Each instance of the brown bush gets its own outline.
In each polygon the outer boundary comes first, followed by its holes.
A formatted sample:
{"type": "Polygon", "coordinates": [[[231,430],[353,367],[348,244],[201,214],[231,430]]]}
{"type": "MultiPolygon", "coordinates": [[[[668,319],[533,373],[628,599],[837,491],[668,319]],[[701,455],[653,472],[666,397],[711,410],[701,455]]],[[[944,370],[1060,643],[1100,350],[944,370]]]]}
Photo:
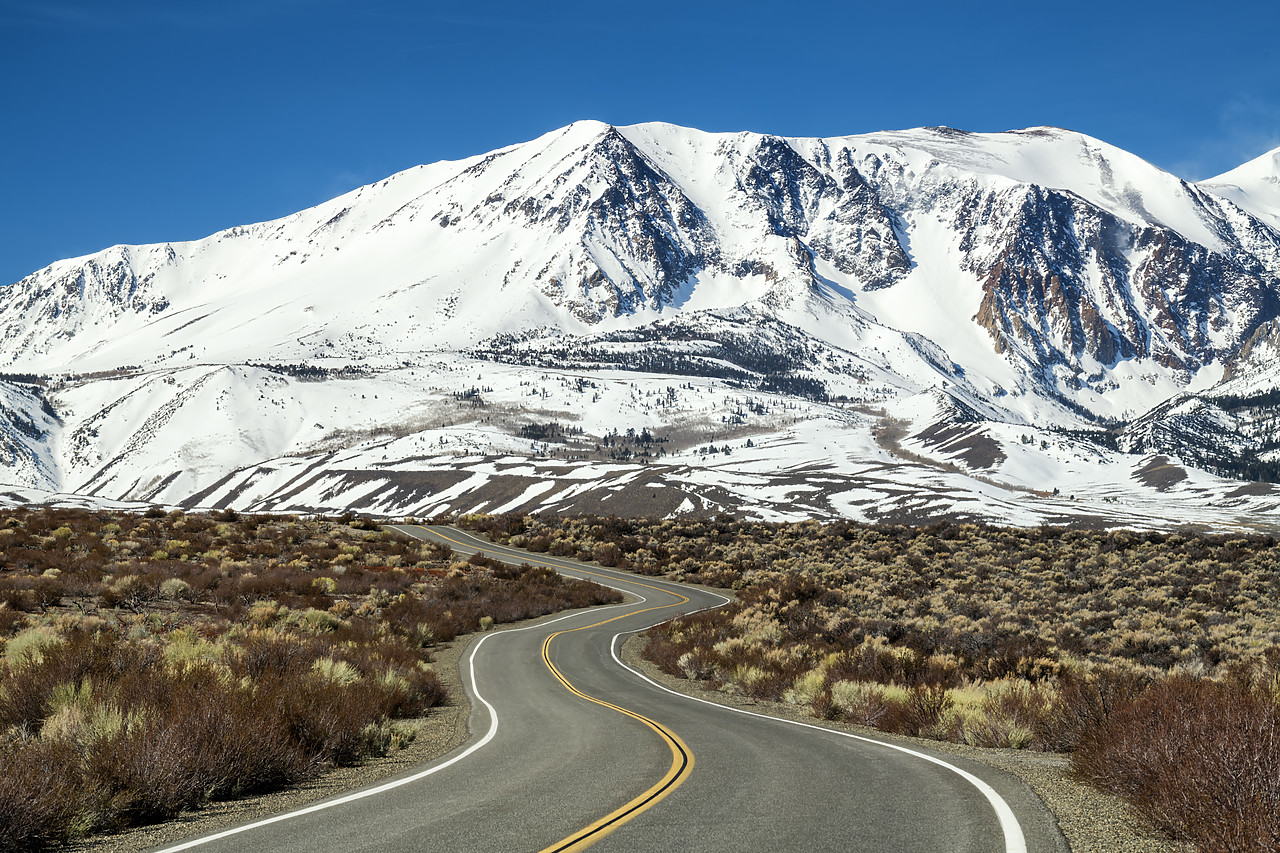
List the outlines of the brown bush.
{"type": "Polygon", "coordinates": [[[65,583],[57,577],[42,576],[35,579],[32,589],[32,593],[35,605],[42,611],[60,604],[65,590],[65,583]]]}
{"type": "Polygon", "coordinates": [[[1105,726],[1115,710],[1143,692],[1152,680],[1134,671],[1103,667],[1086,674],[1068,671],[1061,674],[1056,683],[1056,698],[1036,727],[1037,736],[1047,749],[1065,752],[1073,751],[1086,734],[1099,731],[1105,726]]]}
{"type": "Polygon", "coordinates": [[[255,705],[281,720],[291,740],[319,767],[353,763],[365,755],[366,737],[363,729],[380,718],[379,708],[364,699],[364,685],[340,686],[304,677],[272,680],[258,687],[254,694],[255,705]]]}
{"type": "Polygon", "coordinates": [[[1098,728],[1084,733],[1072,755],[1072,770],[1083,780],[1126,798],[1151,825],[1176,839],[1191,841],[1204,853],[1280,850],[1280,710],[1274,697],[1239,686],[1177,676],[1155,683],[1138,697],[1120,701],[1098,728]]]}
{"type": "Polygon", "coordinates": [[[878,728],[883,731],[914,736],[920,736],[939,725],[945,712],[951,707],[952,702],[947,689],[938,685],[918,685],[911,688],[905,701],[889,699],[878,728]]]}
{"type": "Polygon", "coordinates": [[[182,729],[181,735],[195,747],[190,758],[190,771],[194,784],[209,798],[240,795],[273,788],[305,777],[311,765],[310,759],[289,737],[280,720],[262,712],[252,692],[217,690],[210,673],[196,678],[185,678],[179,691],[175,692],[170,712],[174,716],[168,724],[182,729]]]}
{"type": "Polygon", "coordinates": [[[669,638],[653,634],[646,634],[647,641],[643,651],[644,657],[652,662],[663,672],[669,675],[686,677],[677,664],[683,652],[675,643],[670,642],[669,638]]]}
{"type": "Polygon", "coordinates": [[[28,742],[9,742],[0,747],[0,851],[16,853],[43,849],[64,841],[76,812],[80,785],[80,754],[72,744],[38,741],[28,742]]]}
{"type": "Polygon", "coordinates": [[[15,633],[27,624],[27,620],[23,613],[7,606],[8,605],[0,602],[0,636],[7,636],[15,633]]]}
{"type": "Polygon", "coordinates": [[[31,611],[35,609],[35,598],[30,588],[25,585],[19,586],[15,583],[15,579],[5,579],[9,581],[0,590],[0,607],[12,612],[20,612],[31,611]]]}
{"type": "Polygon", "coordinates": [[[599,565],[607,567],[617,567],[622,561],[622,553],[616,544],[611,543],[607,543],[595,547],[592,553],[594,559],[599,565]]]}

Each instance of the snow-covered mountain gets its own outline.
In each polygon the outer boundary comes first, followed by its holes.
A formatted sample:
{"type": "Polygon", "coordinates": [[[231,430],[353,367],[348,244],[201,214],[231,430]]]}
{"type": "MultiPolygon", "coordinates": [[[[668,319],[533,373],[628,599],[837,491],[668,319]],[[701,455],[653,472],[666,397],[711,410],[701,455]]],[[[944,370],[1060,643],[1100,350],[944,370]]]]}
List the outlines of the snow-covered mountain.
{"type": "MultiPolygon", "coordinates": [[[[1280,384],[1280,150],[1203,184],[1189,184],[1111,145],[1054,127],[981,135],[941,127],[827,139],[708,133],[659,123],[622,127],[582,121],[534,140],[466,160],[417,167],[278,221],[238,227],[189,243],[120,247],[54,264],[9,287],[0,309],[0,367],[15,381],[5,384],[6,479],[18,487],[91,494],[99,498],[303,509],[355,506],[398,512],[485,507],[601,508],[640,472],[673,499],[628,511],[735,506],[766,514],[957,515],[1034,521],[1081,513],[1113,519],[1112,508],[1057,501],[1070,485],[1137,507],[1147,489],[1154,510],[1171,499],[1141,474],[1156,459],[1181,459],[1227,475],[1243,453],[1254,475],[1280,467],[1266,395],[1280,384]],[[907,485],[867,476],[868,466],[889,466],[907,485]],[[567,480],[587,485],[555,504],[567,480]],[[555,476],[522,465],[567,465],[555,476]],[[626,457],[647,452],[647,469],[626,457]]],[[[1188,475],[1188,519],[1268,509],[1272,491],[1188,475]]]]}

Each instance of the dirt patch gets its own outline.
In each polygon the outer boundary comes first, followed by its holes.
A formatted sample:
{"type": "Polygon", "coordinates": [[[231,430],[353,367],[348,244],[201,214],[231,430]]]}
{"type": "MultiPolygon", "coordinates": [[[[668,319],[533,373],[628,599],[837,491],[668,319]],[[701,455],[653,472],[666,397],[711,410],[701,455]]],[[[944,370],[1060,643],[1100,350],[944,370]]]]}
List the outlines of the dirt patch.
{"type": "Polygon", "coordinates": [[[1277,493],[1277,489],[1273,484],[1262,482],[1251,482],[1237,488],[1225,495],[1225,498],[1254,497],[1268,496],[1277,493]]]}
{"type": "Polygon", "coordinates": [[[1161,455],[1154,457],[1142,468],[1134,472],[1133,477],[1146,486],[1161,492],[1168,492],[1176,485],[1188,479],[1187,471],[1179,465],[1173,463],[1168,457],[1161,455]]]}
{"type": "Polygon", "coordinates": [[[678,482],[664,481],[660,473],[642,475],[619,488],[606,485],[592,488],[555,503],[551,511],[558,513],[576,513],[633,517],[667,517],[692,505],[694,514],[707,510],[712,503],[704,495],[681,487],[678,482]]]}
{"type": "Polygon", "coordinates": [[[952,424],[935,423],[913,436],[930,448],[950,457],[958,459],[971,469],[992,469],[1008,459],[997,442],[984,432],[980,425],[970,423],[952,424]]]}

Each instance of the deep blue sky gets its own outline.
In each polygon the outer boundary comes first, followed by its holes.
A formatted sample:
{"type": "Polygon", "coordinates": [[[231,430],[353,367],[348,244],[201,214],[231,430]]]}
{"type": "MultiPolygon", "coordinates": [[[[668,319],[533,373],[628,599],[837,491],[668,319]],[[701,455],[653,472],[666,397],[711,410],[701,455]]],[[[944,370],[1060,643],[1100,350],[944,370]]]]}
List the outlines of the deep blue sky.
{"type": "Polygon", "coordinates": [[[941,124],[985,132],[1045,124],[1076,129],[1121,146],[1187,179],[1210,177],[1280,145],[1280,5],[1271,0],[1142,2],[1123,0],[948,2],[699,2],[695,0],[448,3],[366,0],[0,0],[0,200],[0,284],[11,282],[59,258],[93,252],[114,244],[194,239],[230,226],[282,216],[418,163],[482,153],[587,117],[622,124],[660,120],[716,131],[752,130],[793,136],[837,135],[941,124]]]}

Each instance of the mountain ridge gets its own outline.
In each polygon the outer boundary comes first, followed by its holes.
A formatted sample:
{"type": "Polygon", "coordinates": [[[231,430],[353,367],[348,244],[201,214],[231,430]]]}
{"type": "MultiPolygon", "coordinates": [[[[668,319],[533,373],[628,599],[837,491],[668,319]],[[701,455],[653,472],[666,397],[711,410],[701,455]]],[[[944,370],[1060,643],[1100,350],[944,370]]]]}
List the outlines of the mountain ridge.
{"type": "MultiPolygon", "coordinates": [[[[1280,230],[1268,205],[1268,155],[1210,182],[1191,184],[1099,140],[1053,127],[989,134],[931,128],[816,139],[748,133],[715,134],[659,123],[624,126],[578,122],[523,143],[466,159],[414,167],[282,219],[231,228],[192,242],[117,247],[51,265],[13,284],[0,311],[0,363],[10,372],[45,376],[56,421],[36,421],[27,402],[12,408],[44,432],[45,476],[15,464],[7,469],[16,486],[91,491],[107,499],[177,499],[208,491],[221,477],[283,454],[307,458],[365,434],[356,415],[307,415],[305,383],[320,377],[348,401],[356,373],[372,388],[384,378],[432,403],[419,422],[391,412],[395,431],[448,439],[444,383],[404,383],[421,365],[503,365],[532,384],[545,369],[591,375],[644,374],[646,383],[704,378],[740,400],[720,421],[675,403],[654,409],[645,426],[715,434],[717,426],[747,427],[752,409],[796,405],[864,433],[830,405],[884,408],[939,392],[982,419],[999,447],[1008,427],[1135,431],[1127,447],[1169,454],[1196,432],[1172,427],[1178,396],[1238,398],[1212,389],[1224,379],[1265,390],[1278,384],[1275,360],[1265,357],[1280,310],[1280,230]],[[190,422],[195,402],[229,414],[219,441],[237,451],[200,455],[193,439],[147,450],[172,421],[201,436],[214,427],[190,422]],[[299,397],[273,404],[294,412],[285,432],[248,410],[281,388],[299,397]],[[165,383],[183,390],[160,410],[123,416],[137,400],[166,396],[165,383]],[[154,482],[117,472],[157,469],[173,473],[154,482]],[[776,402],[747,404],[742,393],[765,395],[776,402]]],[[[1230,421],[1264,472],[1275,456],[1267,417],[1230,421]]],[[[488,443],[510,449],[526,403],[508,393],[504,426],[488,443]]],[[[571,397],[557,417],[588,424],[593,415],[571,397]]],[[[918,430],[935,453],[941,431],[921,422],[918,430]]],[[[31,449],[32,438],[13,428],[13,445],[31,449]]],[[[878,459],[882,452],[861,439],[853,442],[878,459]]],[[[955,418],[929,405],[932,418],[955,418]]]]}

